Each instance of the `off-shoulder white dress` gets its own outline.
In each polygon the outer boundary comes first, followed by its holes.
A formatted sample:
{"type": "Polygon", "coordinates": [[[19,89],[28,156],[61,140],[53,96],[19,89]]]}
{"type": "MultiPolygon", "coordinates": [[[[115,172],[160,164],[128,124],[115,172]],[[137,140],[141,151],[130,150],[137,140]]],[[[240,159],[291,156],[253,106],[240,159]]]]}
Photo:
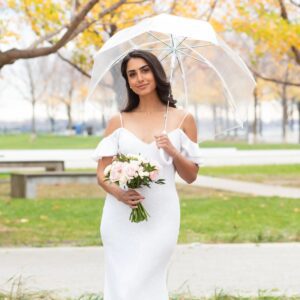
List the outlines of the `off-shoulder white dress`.
{"type": "MultiPolygon", "coordinates": [[[[104,300],[169,300],[167,285],[167,272],[171,256],[177,243],[180,225],[180,205],[175,183],[175,169],[173,164],[163,166],[159,177],[165,179],[166,184],[160,185],[152,183],[150,188],[146,187],[140,188],[139,192],[146,197],[142,203],[151,217],[146,221],[138,223],[132,223],[129,219],[131,208],[108,193],[106,197],[101,220],[100,231],[104,249],[105,264],[104,269],[105,278],[104,285],[104,300]]],[[[116,155],[118,151],[125,154],[131,153],[140,154],[149,159],[153,159],[162,164],[159,152],[155,142],[146,143],[122,126],[100,141],[92,156],[95,161],[103,157],[116,155]]],[[[189,139],[182,129],[176,128],[168,133],[169,139],[178,150],[190,160],[202,166],[202,154],[198,144],[189,139]]]]}

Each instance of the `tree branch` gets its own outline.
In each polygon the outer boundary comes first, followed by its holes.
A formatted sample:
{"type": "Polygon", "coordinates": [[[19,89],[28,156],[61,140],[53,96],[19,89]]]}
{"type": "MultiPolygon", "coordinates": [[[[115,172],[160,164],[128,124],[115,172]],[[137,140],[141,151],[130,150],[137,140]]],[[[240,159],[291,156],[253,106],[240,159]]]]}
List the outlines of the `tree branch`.
{"type": "MultiPolygon", "coordinates": [[[[283,0],[278,0],[280,7],[281,13],[281,17],[289,23],[288,14],[284,3],[283,0]]],[[[294,54],[296,62],[300,65],[300,52],[297,48],[296,46],[292,45],[291,48],[291,50],[294,54]]]]}
{"type": "Polygon", "coordinates": [[[68,26],[65,25],[63,26],[57,30],[46,35],[42,37],[41,37],[29,46],[29,48],[33,49],[34,48],[35,48],[40,44],[46,41],[47,41],[52,38],[58,34],[64,29],[68,26]]]}
{"type": "MultiPolygon", "coordinates": [[[[61,53],[57,52],[57,54],[61,60],[62,59],[65,62],[69,64],[70,66],[74,68],[83,75],[90,79],[91,77],[91,75],[89,74],[73,62],[70,60],[64,57],[61,53]]],[[[111,88],[112,90],[112,85],[108,85],[104,83],[102,83],[100,84],[104,87],[111,88]]]]}
{"type": "MultiPolygon", "coordinates": [[[[88,13],[100,0],[90,0],[83,8],[73,19],[68,28],[66,32],[58,42],[53,45],[49,47],[44,47],[32,49],[33,48],[22,49],[22,50],[14,48],[4,52],[0,52],[0,69],[5,65],[14,63],[17,59],[28,58],[33,58],[48,55],[56,52],[66,44],[70,41],[71,37],[73,38],[88,27],[82,26],[80,31],[76,30],[80,25],[83,21],[85,17],[88,13]]],[[[98,17],[101,18],[105,15],[116,9],[126,2],[126,0],[121,0],[116,3],[110,7],[104,10],[100,13],[98,17]]]]}
{"type": "Polygon", "coordinates": [[[295,6],[300,8],[300,2],[298,3],[297,4],[294,0],[290,0],[290,3],[294,5],[295,5],[295,6]]]}
{"type": "Polygon", "coordinates": [[[289,86],[295,86],[300,87],[300,83],[297,83],[288,81],[284,81],[279,79],[266,77],[267,76],[262,75],[255,70],[248,66],[248,67],[255,76],[266,81],[275,82],[273,83],[279,84],[283,84],[289,86]]]}
{"type": "Polygon", "coordinates": [[[86,72],[81,68],[70,60],[66,58],[58,51],[57,54],[61,60],[62,60],[67,63],[78,71],[83,75],[87,77],[87,78],[91,78],[91,75],[86,72]]]}
{"type": "Polygon", "coordinates": [[[209,13],[207,17],[206,21],[209,21],[211,18],[216,7],[218,0],[214,0],[214,1],[210,6],[209,13]]]}
{"type": "Polygon", "coordinates": [[[177,5],[177,1],[179,0],[173,0],[172,4],[170,8],[170,13],[173,13],[175,10],[177,5]]]}

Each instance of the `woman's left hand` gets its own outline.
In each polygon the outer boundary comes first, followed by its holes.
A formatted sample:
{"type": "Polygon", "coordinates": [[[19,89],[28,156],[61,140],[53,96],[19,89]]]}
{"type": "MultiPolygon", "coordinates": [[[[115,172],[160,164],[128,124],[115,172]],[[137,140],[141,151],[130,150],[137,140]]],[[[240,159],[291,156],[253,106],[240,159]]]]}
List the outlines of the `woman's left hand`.
{"type": "Polygon", "coordinates": [[[157,147],[160,148],[162,148],[166,153],[172,157],[176,156],[177,152],[178,152],[176,148],[174,147],[169,138],[167,134],[161,133],[163,134],[155,135],[154,135],[157,147]]]}

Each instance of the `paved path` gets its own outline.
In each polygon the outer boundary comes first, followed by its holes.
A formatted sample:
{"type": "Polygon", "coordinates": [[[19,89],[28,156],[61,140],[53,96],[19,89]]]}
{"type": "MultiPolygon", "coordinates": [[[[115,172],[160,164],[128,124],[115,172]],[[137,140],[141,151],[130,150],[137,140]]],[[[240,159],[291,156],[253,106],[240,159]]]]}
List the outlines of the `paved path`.
{"type": "MultiPolygon", "coordinates": [[[[209,296],[222,291],[229,294],[252,295],[257,295],[260,290],[266,290],[266,294],[273,294],[300,295],[300,243],[266,244],[196,244],[177,245],[171,260],[168,276],[168,286],[171,294],[184,294],[196,296],[209,296]]],[[[0,248],[0,289],[10,290],[11,282],[6,282],[12,277],[22,275],[25,287],[32,291],[38,290],[57,290],[61,295],[76,296],[86,292],[101,293],[103,288],[103,280],[104,276],[103,261],[104,252],[102,247],[56,247],[52,248],[0,248]]]]}
{"type": "MultiPolygon", "coordinates": [[[[238,150],[234,148],[202,148],[203,159],[205,166],[245,165],[258,165],[281,164],[300,164],[300,150],[238,150]]],[[[92,149],[82,150],[75,150],[69,150],[0,150],[0,160],[9,160],[20,159],[21,156],[23,160],[41,159],[54,160],[64,160],[67,168],[96,168],[96,163],[90,159],[93,151],[92,149]]]]}
{"type": "MultiPolygon", "coordinates": [[[[300,188],[285,187],[281,186],[264,184],[231,179],[219,178],[208,176],[204,176],[198,175],[197,180],[192,185],[203,187],[223,190],[254,195],[261,196],[274,196],[290,198],[300,199],[300,188]]],[[[183,181],[176,173],[176,182],[181,183],[185,183],[184,179],[183,181]]]]}

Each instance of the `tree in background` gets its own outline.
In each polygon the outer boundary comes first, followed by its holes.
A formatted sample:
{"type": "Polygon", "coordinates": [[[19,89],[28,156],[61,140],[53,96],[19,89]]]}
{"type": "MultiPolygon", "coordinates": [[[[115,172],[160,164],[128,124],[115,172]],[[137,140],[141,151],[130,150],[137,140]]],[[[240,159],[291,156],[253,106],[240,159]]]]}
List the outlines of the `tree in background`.
{"type": "Polygon", "coordinates": [[[30,103],[32,112],[31,117],[31,131],[33,140],[36,136],[37,131],[36,124],[36,108],[37,104],[45,100],[47,92],[48,87],[50,83],[54,76],[53,67],[50,61],[50,58],[41,58],[33,60],[28,60],[20,61],[17,69],[11,69],[9,73],[10,80],[9,83],[22,95],[23,99],[30,103]]]}
{"type": "MultiPolygon", "coordinates": [[[[86,77],[90,76],[93,55],[103,44],[110,37],[116,32],[135,23],[143,18],[163,12],[200,19],[208,20],[227,43],[240,53],[260,83],[258,88],[264,90],[264,85],[268,82],[280,85],[278,89],[296,90],[300,88],[299,75],[299,67],[300,29],[299,20],[300,6],[293,0],[264,0],[260,1],[248,0],[221,1],[215,0],[198,0],[140,1],[128,0],[119,1],[115,0],[95,1],[61,0],[63,1],[46,0],[42,2],[35,0],[5,0],[6,9],[2,10],[1,33],[0,67],[12,63],[21,58],[36,57],[56,52],[59,57],[86,77]],[[31,32],[30,45],[18,50],[8,46],[11,41],[21,40],[20,33],[8,22],[13,19],[31,32]],[[286,64],[293,65],[293,76],[285,77],[284,72],[273,70],[278,65],[282,66],[286,64]],[[8,42],[4,48],[4,42],[8,42]]],[[[264,92],[257,90],[254,111],[261,107],[260,102],[266,97],[260,98],[264,92]]],[[[258,114],[254,114],[254,129],[261,124],[258,114]]],[[[288,114],[283,112],[283,124],[288,121],[288,114]]],[[[292,97],[293,104],[297,101],[298,97],[292,97]]],[[[285,112],[285,101],[281,101],[285,112]]]]}
{"type": "Polygon", "coordinates": [[[87,92],[87,81],[85,77],[75,69],[69,65],[59,60],[56,60],[53,71],[56,75],[51,80],[47,90],[47,94],[49,98],[48,103],[52,109],[52,116],[54,107],[63,106],[66,112],[68,122],[67,125],[67,129],[71,130],[73,126],[73,118],[74,114],[73,109],[74,105],[80,105],[84,100],[86,96],[87,92]]]}
{"type": "MultiPolygon", "coordinates": [[[[227,9],[231,9],[231,14],[228,19],[228,26],[235,32],[237,37],[245,44],[240,47],[243,53],[243,57],[248,56],[248,65],[254,74],[257,81],[263,81],[258,84],[257,89],[264,89],[264,85],[270,82],[280,96],[282,108],[282,140],[286,141],[286,131],[288,120],[288,112],[287,114],[288,101],[286,95],[289,88],[300,89],[299,73],[300,75],[300,58],[299,54],[300,44],[300,25],[299,21],[300,5],[293,1],[274,0],[252,1],[236,0],[229,4],[227,9]],[[291,72],[284,72],[288,68],[291,72]],[[248,49],[247,53],[242,49],[248,49]]],[[[257,112],[257,107],[263,99],[258,96],[263,93],[256,90],[254,105],[254,112],[257,112]]],[[[256,113],[254,115],[253,133],[256,134],[257,118],[256,113]]]]}
{"type": "Polygon", "coordinates": [[[86,64],[81,55],[80,56],[79,46],[84,47],[86,52],[90,50],[94,47],[98,48],[102,45],[105,38],[102,34],[103,30],[109,28],[110,32],[114,30],[109,23],[106,23],[105,17],[109,15],[113,18],[118,19],[126,13],[131,22],[136,15],[145,16],[151,9],[152,1],[148,0],[140,0],[138,6],[135,1],[123,0],[116,1],[110,0],[103,1],[95,0],[86,1],[68,0],[57,1],[51,0],[40,1],[34,0],[7,0],[5,9],[2,13],[2,36],[1,43],[8,43],[13,40],[21,39],[20,32],[11,22],[12,17],[22,27],[28,27],[35,35],[35,41],[22,49],[12,48],[8,46],[6,50],[0,49],[0,69],[4,66],[13,63],[19,59],[26,59],[49,55],[56,52],[63,47],[69,46],[74,49],[73,56],[74,60],[86,64]],[[74,42],[72,46],[70,45],[73,40],[74,42]]]}

